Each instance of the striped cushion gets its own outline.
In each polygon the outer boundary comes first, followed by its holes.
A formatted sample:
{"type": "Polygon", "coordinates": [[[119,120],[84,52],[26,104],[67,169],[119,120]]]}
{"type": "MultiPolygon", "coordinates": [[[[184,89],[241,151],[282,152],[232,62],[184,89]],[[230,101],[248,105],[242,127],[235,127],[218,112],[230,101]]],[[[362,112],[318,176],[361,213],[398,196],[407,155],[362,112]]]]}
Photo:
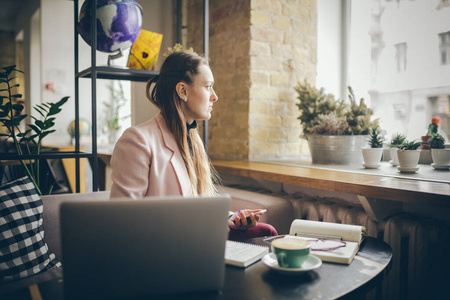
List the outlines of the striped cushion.
{"type": "Polygon", "coordinates": [[[62,264],[56,260],[54,254],[50,253],[47,245],[44,239],[44,232],[42,215],[43,211],[43,204],[35,189],[34,185],[28,177],[23,177],[0,186],[0,284],[24,278],[50,269],[54,267],[58,267],[62,264]]]}

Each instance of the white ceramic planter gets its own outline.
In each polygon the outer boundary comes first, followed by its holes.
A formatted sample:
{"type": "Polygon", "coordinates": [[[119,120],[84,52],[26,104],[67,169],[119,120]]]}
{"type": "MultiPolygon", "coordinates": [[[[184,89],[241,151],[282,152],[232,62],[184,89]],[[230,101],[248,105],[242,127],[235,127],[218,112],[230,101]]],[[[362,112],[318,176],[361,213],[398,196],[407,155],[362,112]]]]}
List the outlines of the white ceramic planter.
{"type": "Polygon", "coordinates": [[[390,148],[391,161],[390,162],[392,166],[398,166],[399,164],[397,152],[400,149],[397,147],[394,147],[390,148]]]}
{"type": "Polygon", "coordinates": [[[399,166],[397,167],[400,172],[412,173],[417,172],[419,168],[417,166],[419,161],[421,150],[404,150],[398,149],[397,154],[399,162],[399,166]]]}
{"type": "Polygon", "coordinates": [[[363,167],[371,169],[379,168],[383,150],[382,148],[362,148],[362,152],[364,161],[363,167]]]}
{"type": "Polygon", "coordinates": [[[449,169],[450,165],[450,149],[431,149],[431,154],[433,162],[432,166],[436,169],[449,169]]]}

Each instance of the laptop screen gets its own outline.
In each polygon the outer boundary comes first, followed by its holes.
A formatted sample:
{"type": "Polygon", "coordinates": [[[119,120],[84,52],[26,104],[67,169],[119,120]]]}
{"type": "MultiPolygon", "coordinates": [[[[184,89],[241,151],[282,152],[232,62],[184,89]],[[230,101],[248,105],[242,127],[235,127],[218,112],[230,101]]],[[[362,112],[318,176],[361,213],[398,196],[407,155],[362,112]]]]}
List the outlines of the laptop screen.
{"type": "Polygon", "coordinates": [[[106,202],[93,201],[73,202],[66,202],[61,205],[61,234],[65,292],[66,296],[71,299],[136,297],[165,294],[218,290],[222,287],[224,276],[224,252],[227,235],[227,219],[231,201],[228,195],[216,197],[199,197],[191,198],[170,196],[166,197],[153,197],[137,200],[116,198],[106,202]]]}

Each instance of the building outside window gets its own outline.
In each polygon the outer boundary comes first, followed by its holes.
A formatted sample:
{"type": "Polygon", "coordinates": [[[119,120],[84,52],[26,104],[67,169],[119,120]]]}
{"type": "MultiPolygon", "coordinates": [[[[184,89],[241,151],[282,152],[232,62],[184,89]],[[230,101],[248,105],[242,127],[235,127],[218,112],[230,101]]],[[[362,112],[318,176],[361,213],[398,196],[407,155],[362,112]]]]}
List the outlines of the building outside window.
{"type": "Polygon", "coordinates": [[[450,64],[450,31],[448,32],[440,33],[439,36],[439,41],[440,41],[439,45],[439,49],[441,57],[441,65],[450,64]]]}
{"type": "Polygon", "coordinates": [[[386,131],[388,140],[396,133],[405,134],[409,140],[420,140],[420,136],[425,135],[432,117],[439,117],[441,121],[439,125],[440,132],[449,140],[450,136],[450,10],[449,1],[435,0],[401,0],[397,1],[379,0],[364,1],[350,0],[350,25],[347,33],[350,40],[348,52],[349,67],[348,72],[348,85],[352,86],[358,98],[365,98],[374,111],[374,116],[380,118],[380,127],[386,131]]]}
{"type": "Polygon", "coordinates": [[[394,45],[395,49],[395,55],[397,68],[397,72],[401,72],[406,71],[407,61],[407,44],[405,43],[399,43],[394,45]]]}

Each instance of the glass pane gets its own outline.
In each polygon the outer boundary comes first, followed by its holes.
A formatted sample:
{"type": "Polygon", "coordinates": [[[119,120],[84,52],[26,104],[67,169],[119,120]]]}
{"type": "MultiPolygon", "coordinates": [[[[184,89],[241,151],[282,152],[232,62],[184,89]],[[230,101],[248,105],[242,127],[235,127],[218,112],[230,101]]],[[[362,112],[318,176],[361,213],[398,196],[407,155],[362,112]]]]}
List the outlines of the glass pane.
{"type": "Polygon", "coordinates": [[[448,139],[450,135],[448,123],[450,116],[448,100],[450,93],[450,75],[448,46],[450,42],[449,22],[450,6],[438,6],[435,1],[424,0],[404,1],[369,0],[365,1],[351,0],[351,11],[349,65],[349,82],[358,97],[364,97],[374,111],[375,117],[380,118],[380,127],[386,131],[388,140],[396,133],[405,134],[409,140],[420,140],[426,133],[432,117],[440,117],[439,131],[448,139]],[[428,100],[434,97],[436,99],[443,99],[438,106],[428,100]]]}

